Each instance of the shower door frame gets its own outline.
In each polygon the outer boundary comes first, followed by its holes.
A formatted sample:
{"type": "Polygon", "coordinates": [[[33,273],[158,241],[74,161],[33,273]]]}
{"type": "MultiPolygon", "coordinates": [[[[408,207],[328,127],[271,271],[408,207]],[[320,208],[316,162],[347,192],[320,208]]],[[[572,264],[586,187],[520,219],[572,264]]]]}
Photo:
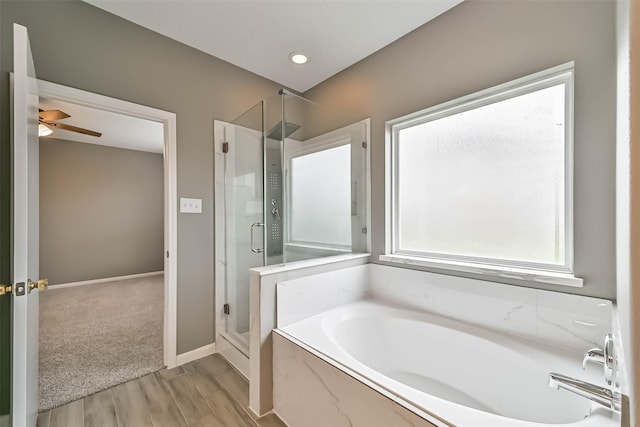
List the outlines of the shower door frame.
{"type": "MultiPolygon", "coordinates": [[[[215,240],[214,245],[215,259],[214,278],[215,288],[215,340],[214,352],[220,353],[231,363],[248,379],[249,375],[249,348],[246,349],[247,354],[241,349],[242,345],[237,339],[227,332],[229,319],[229,315],[225,314],[225,306],[229,301],[227,290],[228,282],[235,272],[230,272],[227,255],[229,244],[227,213],[229,203],[226,186],[226,180],[228,155],[227,151],[231,152],[231,145],[223,145],[229,143],[226,133],[225,127],[233,125],[232,123],[214,120],[214,184],[215,212],[214,216],[215,228],[215,240]]],[[[261,151],[262,159],[261,163],[262,173],[262,217],[261,221],[263,225],[265,220],[264,201],[264,134],[263,137],[261,151]]],[[[261,230],[263,238],[262,266],[266,265],[266,236],[264,225],[261,230]]],[[[246,304],[249,305],[249,297],[246,304]]],[[[231,310],[235,310],[232,305],[231,310]]]]}
{"type": "MultiPolygon", "coordinates": [[[[233,123],[214,120],[214,196],[215,208],[214,215],[215,231],[214,248],[215,260],[214,269],[215,277],[214,281],[215,297],[215,337],[211,352],[220,353],[249,380],[250,374],[250,357],[242,352],[237,345],[229,340],[226,333],[228,315],[224,315],[224,306],[227,301],[226,290],[227,269],[226,260],[226,241],[227,231],[225,203],[225,160],[224,145],[226,141],[224,127],[233,123]]],[[[256,360],[252,363],[260,365],[261,341],[263,332],[259,326],[266,320],[261,318],[261,306],[264,302],[256,300],[249,314],[250,333],[249,354],[253,356],[257,355],[256,360]]],[[[371,184],[370,169],[371,165],[370,132],[371,120],[367,118],[351,124],[360,123],[364,124],[364,134],[366,145],[364,166],[365,178],[365,222],[367,230],[371,230],[370,202],[371,198],[371,184]]],[[[371,233],[367,231],[365,239],[366,251],[370,253],[371,243],[371,233]]],[[[263,196],[263,223],[265,223],[267,214],[265,192],[263,196]]],[[[266,228],[263,228],[264,249],[266,254],[268,241],[266,228]]],[[[263,128],[263,151],[266,143],[266,136],[263,128]]],[[[286,186],[284,172],[282,171],[282,187],[286,186]]],[[[282,225],[282,231],[286,234],[286,225],[282,225]]],[[[254,297],[250,284],[250,299],[254,297]]],[[[259,276],[253,275],[250,279],[258,278],[259,284],[259,276]]],[[[263,175],[263,186],[267,180],[263,175]]],[[[265,258],[262,265],[268,265],[265,258]]],[[[267,160],[263,152],[263,162],[267,160]]],[[[281,159],[284,160],[284,152],[281,159]]],[[[283,237],[283,243],[287,239],[283,237]]],[[[357,258],[360,254],[354,254],[357,258]]],[[[283,188],[283,193],[287,190],[283,188]]]]}

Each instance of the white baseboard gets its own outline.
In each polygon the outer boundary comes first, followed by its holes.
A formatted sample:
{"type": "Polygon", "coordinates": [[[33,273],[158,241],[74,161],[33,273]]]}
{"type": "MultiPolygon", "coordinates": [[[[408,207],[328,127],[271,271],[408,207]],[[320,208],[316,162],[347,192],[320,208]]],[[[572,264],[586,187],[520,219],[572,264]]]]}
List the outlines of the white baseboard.
{"type": "Polygon", "coordinates": [[[206,345],[188,352],[177,355],[177,366],[179,366],[190,362],[210,355],[216,353],[215,342],[210,344],[206,345]]]}
{"type": "Polygon", "coordinates": [[[155,271],[157,272],[152,272],[135,274],[108,278],[88,280],[84,281],[73,282],[62,284],[50,285],[48,290],[60,289],[88,285],[97,284],[114,281],[131,279],[140,278],[164,274],[164,271],[155,271]]]}

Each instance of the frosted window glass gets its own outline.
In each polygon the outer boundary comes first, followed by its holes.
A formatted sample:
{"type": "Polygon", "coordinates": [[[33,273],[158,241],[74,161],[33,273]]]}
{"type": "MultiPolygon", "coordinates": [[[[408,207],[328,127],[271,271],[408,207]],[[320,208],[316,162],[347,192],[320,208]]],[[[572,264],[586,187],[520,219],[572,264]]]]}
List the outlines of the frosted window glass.
{"type": "Polygon", "coordinates": [[[398,131],[397,140],[398,167],[397,178],[398,250],[549,264],[564,265],[565,189],[564,170],[565,152],[565,85],[554,86],[403,129],[398,131]]]}
{"type": "Polygon", "coordinates": [[[291,162],[291,199],[292,233],[291,240],[299,242],[307,242],[334,245],[351,246],[351,148],[349,144],[293,158],[291,162]]]}

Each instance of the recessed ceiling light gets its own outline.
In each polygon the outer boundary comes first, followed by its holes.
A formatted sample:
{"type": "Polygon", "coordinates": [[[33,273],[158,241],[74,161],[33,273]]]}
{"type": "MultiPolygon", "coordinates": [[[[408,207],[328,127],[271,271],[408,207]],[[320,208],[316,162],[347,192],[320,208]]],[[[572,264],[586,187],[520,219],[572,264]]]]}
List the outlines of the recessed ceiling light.
{"type": "Polygon", "coordinates": [[[295,63],[298,64],[302,64],[307,63],[308,59],[306,55],[300,52],[292,52],[289,56],[290,60],[295,63]]]}

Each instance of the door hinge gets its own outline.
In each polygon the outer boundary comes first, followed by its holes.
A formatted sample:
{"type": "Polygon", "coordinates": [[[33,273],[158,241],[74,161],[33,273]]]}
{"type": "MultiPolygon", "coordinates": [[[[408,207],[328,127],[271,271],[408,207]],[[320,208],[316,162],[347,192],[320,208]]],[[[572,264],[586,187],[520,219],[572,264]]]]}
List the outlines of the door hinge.
{"type": "Polygon", "coordinates": [[[169,252],[167,249],[166,253],[166,257],[169,258],[169,252]]]}
{"type": "Polygon", "coordinates": [[[367,147],[367,143],[368,142],[364,141],[362,143],[362,148],[366,149],[367,147]]]}
{"type": "Polygon", "coordinates": [[[227,303],[225,303],[223,307],[223,310],[224,314],[229,315],[230,313],[230,305],[227,303]]]}
{"type": "Polygon", "coordinates": [[[368,228],[364,227],[362,229],[362,234],[367,234],[367,229],[368,228]]]}
{"type": "Polygon", "coordinates": [[[0,285],[0,296],[12,293],[13,289],[13,286],[11,285],[0,285]]]}
{"type": "Polygon", "coordinates": [[[229,144],[228,142],[224,142],[223,144],[222,142],[222,152],[224,153],[228,153],[229,148],[229,144]]]}

